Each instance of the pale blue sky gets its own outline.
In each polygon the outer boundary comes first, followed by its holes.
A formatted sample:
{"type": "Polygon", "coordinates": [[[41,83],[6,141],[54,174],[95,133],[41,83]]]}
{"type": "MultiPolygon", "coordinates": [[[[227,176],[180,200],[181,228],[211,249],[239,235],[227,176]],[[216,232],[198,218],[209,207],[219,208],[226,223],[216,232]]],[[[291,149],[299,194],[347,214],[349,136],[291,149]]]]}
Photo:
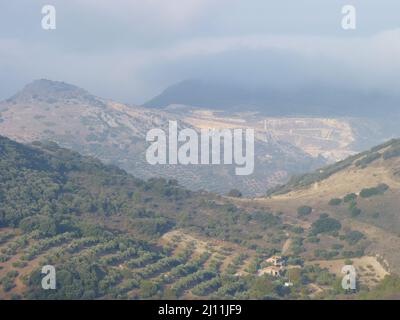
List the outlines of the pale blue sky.
{"type": "Polygon", "coordinates": [[[400,83],[400,2],[396,0],[342,0],[171,0],[49,0],[45,1],[27,0],[2,0],[0,6],[0,98],[6,98],[28,82],[39,77],[66,81],[81,86],[98,95],[125,102],[141,103],[155,95],[168,85],[189,78],[217,78],[223,81],[236,80],[256,84],[266,84],[283,88],[307,82],[345,83],[349,86],[397,91],[400,83]],[[57,31],[45,31],[41,29],[41,7],[45,4],[54,4],[57,10],[57,31]],[[353,4],[357,10],[357,31],[344,31],[341,27],[341,7],[346,4],[353,4]]]}

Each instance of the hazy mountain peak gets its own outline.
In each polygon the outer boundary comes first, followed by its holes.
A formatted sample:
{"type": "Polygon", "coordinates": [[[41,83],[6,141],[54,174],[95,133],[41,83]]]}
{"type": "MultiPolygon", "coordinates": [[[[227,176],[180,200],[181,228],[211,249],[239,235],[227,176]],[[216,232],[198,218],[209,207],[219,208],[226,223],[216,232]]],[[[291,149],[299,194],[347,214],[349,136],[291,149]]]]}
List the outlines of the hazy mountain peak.
{"type": "Polygon", "coordinates": [[[41,101],[49,103],[54,103],[58,101],[71,100],[71,99],[78,100],[96,100],[96,98],[85,90],[74,85],[59,81],[55,81],[46,79],[40,79],[32,82],[26,85],[23,89],[6,101],[11,102],[22,102],[41,101]]]}
{"type": "Polygon", "coordinates": [[[162,92],[144,104],[145,107],[164,108],[170,105],[186,105],[201,108],[229,111],[233,112],[242,111],[256,111],[271,116],[321,116],[326,117],[349,116],[371,116],[376,117],[385,114],[398,115],[399,95],[391,95],[378,91],[367,91],[362,88],[348,88],[344,86],[334,86],[329,84],[305,83],[301,86],[292,87],[288,86],[284,91],[272,85],[255,85],[251,83],[244,83],[228,81],[223,82],[215,80],[199,79],[188,79],[172,85],[168,87],[162,92]]]}

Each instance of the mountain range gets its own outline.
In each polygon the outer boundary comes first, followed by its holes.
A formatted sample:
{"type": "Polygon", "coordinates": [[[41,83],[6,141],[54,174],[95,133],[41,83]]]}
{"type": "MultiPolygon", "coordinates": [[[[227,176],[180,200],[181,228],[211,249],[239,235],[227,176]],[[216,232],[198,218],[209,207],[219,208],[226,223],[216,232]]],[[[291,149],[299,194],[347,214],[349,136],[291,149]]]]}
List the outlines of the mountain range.
{"type": "Polygon", "coordinates": [[[301,147],[285,140],[266,139],[262,121],[254,117],[248,120],[240,115],[219,118],[214,114],[207,115],[192,109],[176,108],[161,110],[123,104],[97,97],[78,87],[66,83],[42,79],[30,83],[12,97],[0,103],[0,134],[21,142],[44,141],[53,141],[64,147],[98,158],[107,163],[114,164],[141,178],[161,177],[177,179],[182,185],[195,190],[205,190],[223,193],[235,188],[240,190],[245,194],[264,194],[268,188],[286,181],[292,173],[306,172],[326,163],[325,157],[304,152],[301,147]],[[255,156],[255,173],[249,176],[235,176],[233,165],[208,166],[189,165],[185,166],[161,165],[153,166],[148,164],[145,157],[145,151],[149,144],[144,140],[149,129],[158,128],[167,130],[169,120],[178,121],[180,128],[193,128],[199,131],[202,127],[215,128],[256,127],[255,156]]]}
{"type": "Polygon", "coordinates": [[[200,108],[224,110],[232,112],[241,110],[256,111],[268,116],[279,117],[298,116],[331,117],[379,117],[390,115],[398,118],[400,114],[398,108],[400,101],[399,95],[383,93],[375,90],[351,89],[344,87],[332,86],[317,84],[304,85],[303,87],[288,88],[284,91],[276,89],[270,86],[254,86],[244,83],[237,84],[204,79],[188,79],[170,86],[158,95],[146,102],[143,106],[157,108],[162,108],[176,104],[187,105],[200,108]]]}

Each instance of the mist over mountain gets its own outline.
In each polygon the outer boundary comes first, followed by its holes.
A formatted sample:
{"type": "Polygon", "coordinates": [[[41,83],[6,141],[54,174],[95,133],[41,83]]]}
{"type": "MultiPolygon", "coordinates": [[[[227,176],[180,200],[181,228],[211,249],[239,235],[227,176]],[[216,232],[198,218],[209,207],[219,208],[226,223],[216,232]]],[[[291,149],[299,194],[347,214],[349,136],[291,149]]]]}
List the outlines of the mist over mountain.
{"type": "Polygon", "coordinates": [[[323,116],[327,117],[338,116],[378,117],[391,116],[399,116],[400,97],[377,91],[365,90],[319,84],[305,84],[299,87],[275,88],[269,86],[251,85],[246,85],[244,81],[240,84],[225,82],[194,79],[189,79],[170,86],[160,94],[143,105],[147,107],[162,108],[172,104],[180,104],[203,108],[219,109],[230,111],[257,111],[269,116],[323,116]]]}

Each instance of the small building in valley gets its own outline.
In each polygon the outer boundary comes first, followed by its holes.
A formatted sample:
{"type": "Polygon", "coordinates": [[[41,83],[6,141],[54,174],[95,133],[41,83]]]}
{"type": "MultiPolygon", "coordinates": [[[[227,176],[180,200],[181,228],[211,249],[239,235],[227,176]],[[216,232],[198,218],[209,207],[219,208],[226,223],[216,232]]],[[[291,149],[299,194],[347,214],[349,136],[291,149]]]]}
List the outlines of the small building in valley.
{"type": "Polygon", "coordinates": [[[275,277],[279,277],[283,276],[284,271],[285,269],[281,266],[270,266],[265,268],[264,268],[258,271],[258,275],[261,276],[265,274],[267,274],[275,277]]]}
{"type": "Polygon", "coordinates": [[[267,259],[266,262],[274,266],[283,266],[285,264],[285,260],[282,256],[276,255],[274,255],[267,259]]]}

